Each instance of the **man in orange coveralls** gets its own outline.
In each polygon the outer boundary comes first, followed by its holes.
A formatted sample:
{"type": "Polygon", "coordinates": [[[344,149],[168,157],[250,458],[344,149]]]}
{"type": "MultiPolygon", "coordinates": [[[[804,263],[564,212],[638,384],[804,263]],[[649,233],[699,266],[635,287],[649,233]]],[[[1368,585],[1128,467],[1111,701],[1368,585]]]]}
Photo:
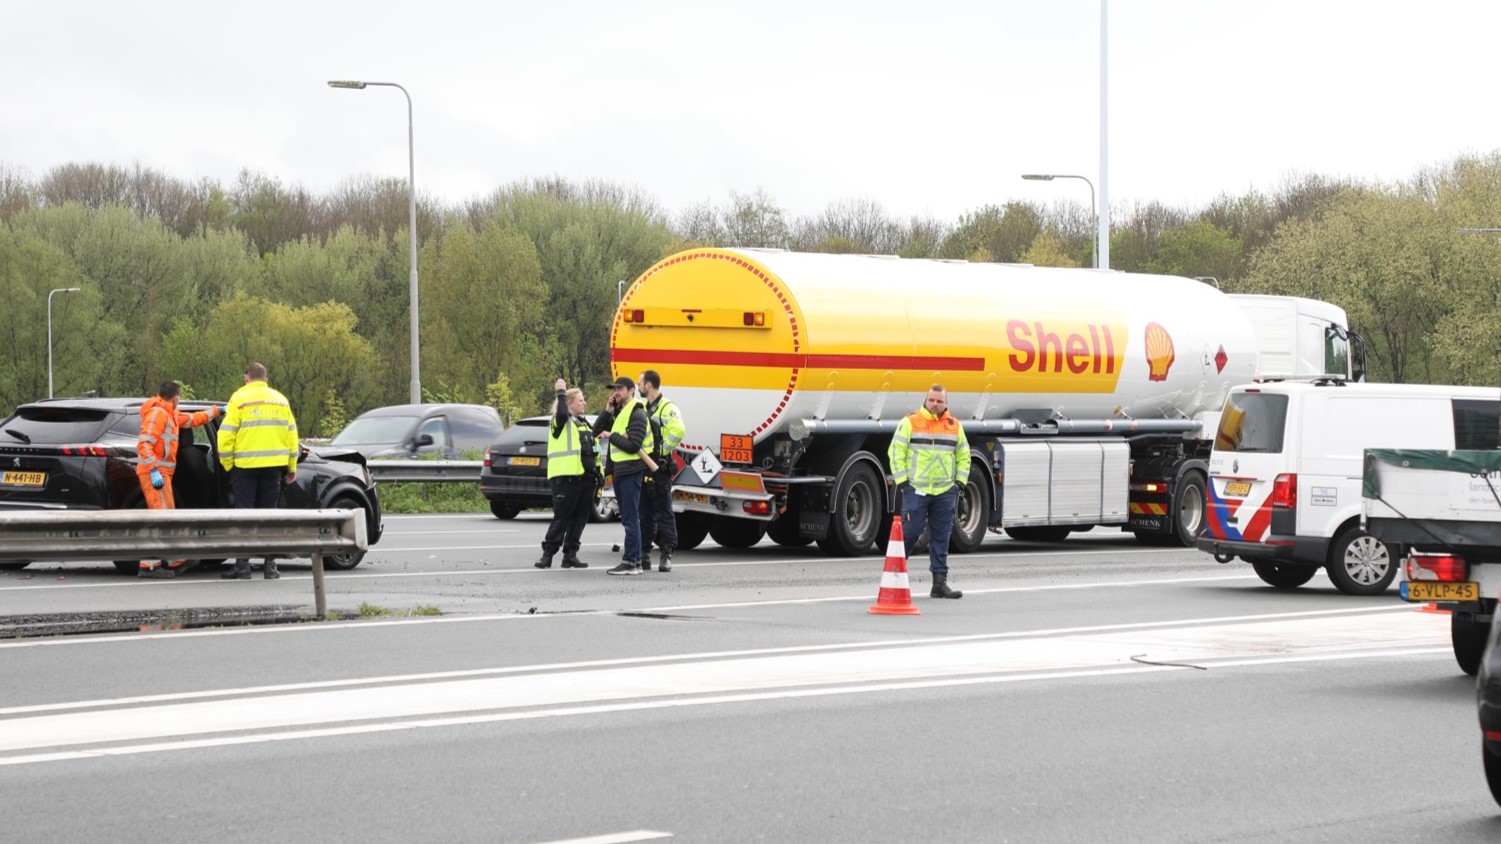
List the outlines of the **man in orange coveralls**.
{"type": "MultiPolygon", "coordinates": [[[[141,428],[137,446],[139,460],[136,471],[149,509],[175,509],[172,481],[176,466],[180,427],[200,427],[222,413],[217,406],[190,414],[177,411],[181,387],[176,381],[166,381],[160,385],[157,396],[147,400],[141,407],[141,428]]],[[[139,565],[138,576],[170,578],[187,565],[187,560],[179,560],[172,563],[142,560],[139,565]]]]}

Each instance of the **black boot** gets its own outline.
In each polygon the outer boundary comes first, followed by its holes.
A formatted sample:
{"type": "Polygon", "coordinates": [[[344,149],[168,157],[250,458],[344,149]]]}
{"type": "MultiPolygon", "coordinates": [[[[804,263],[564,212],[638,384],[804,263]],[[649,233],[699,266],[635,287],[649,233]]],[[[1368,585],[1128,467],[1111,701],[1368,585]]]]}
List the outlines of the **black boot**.
{"type": "Polygon", "coordinates": [[[234,562],[234,567],[228,571],[221,573],[221,578],[226,579],[251,579],[252,575],[251,566],[248,559],[239,559],[234,562]]]}
{"type": "Polygon", "coordinates": [[[663,547],[660,552],[659,572],[670,572],[672,568],[671,563],[671,550],[663,547]]]}
{"type": "Polygon", "coordinates": [[[264,579],[270,580],[277,579],[281,577],[278,566],[274,559],[267,558],[263,568],[263,573],[264,579]]]}
{"type": "Polygon", "coordinates": [[[561,566],[564,568],[587,568],[588,564],[577,557],[577,553],[570,554],[565,551],[561,566]]]}
{"type": "Polygon", "coordinates": [[[544,551],[540,558],[534,563],[534,566],[540,569],[546,569],[552,567],[553,553],[544,551]]]}
{"type": "Polygon", "coordinates": [[[929,597],[935,598],[956,599],[963,597],[962,591],[950,589],[947,584],[947,573],[932,573],[933,582],[929,597]]]}

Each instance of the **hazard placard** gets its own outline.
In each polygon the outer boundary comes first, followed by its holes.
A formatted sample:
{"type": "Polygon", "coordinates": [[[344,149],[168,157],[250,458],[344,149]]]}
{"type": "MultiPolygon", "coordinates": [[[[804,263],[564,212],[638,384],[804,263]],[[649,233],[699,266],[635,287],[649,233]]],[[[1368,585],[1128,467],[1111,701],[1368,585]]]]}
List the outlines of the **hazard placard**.
{"type": "Polygon", "coordinates": [[[697,476],[699,484],[708,485],[720,471],[723,466],[710,450],[705,449],[695,456],[689,465],[689,469],[697,476]]]}

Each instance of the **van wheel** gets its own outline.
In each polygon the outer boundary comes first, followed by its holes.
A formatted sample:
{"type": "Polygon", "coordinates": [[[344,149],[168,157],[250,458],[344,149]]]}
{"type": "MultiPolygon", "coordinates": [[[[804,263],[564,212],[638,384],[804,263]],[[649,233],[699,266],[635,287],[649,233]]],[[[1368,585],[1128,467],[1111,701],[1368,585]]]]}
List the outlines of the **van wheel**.
{"type": "Polygon", "coordinates": [[[1318,570],[1317,566],[1298,566],[1268,562],[1253,562],[1253,568],[1256,573],[1265,583],[1280,589],[1291,589],[1303,586],[1317,574],[1318,570]]]}
{"type": "Polygon", "coordinates": [[[979,549],[985,537],[991,508],[989,490],[981,473],[985,469],[976,461],[972,465],[967,484],[956,491],[956,506],[955,519],[950,541],[950,550],[960,553],[970,553],[979,549]]]}
{"type": "Polygon", "coordinates": [[[1472,613],[1454,612],[1451,616],[1451,644],[1457,664],[1465,674],[1472,676],[1477,674],[1481,664],[1490,630],[1490,624],[1478,621],[1472,613]]]}
{"type": "Polygon", "coordinates": [[[1184,475],[1175,492],[1173,512],[1174,516],[1173,533],[1177,544],[1184,547],[1194,547],[1200,534],[1204,530],[1205,512],[1205,480],[1203,475],[1197,472],[1189,472],[1184,475]]]}
{"type": "Polygon", "coordinates": [[[708,536],[711,517],[701,513],[689,511],[675,514],[678,542],[675,550],[685,551],[697,548],[704,540],[708,536]]]}
{"type": "Polygon", "coordinates": [[[1398,568],[1394,555],[1386,545],[1357,526],[1353,526],[1340,533],[1331,547],[1327,570],[1331,580],[1339,591],[1352,595],[1371,596],[1383,593],[1395,578],[1398,568]]]}

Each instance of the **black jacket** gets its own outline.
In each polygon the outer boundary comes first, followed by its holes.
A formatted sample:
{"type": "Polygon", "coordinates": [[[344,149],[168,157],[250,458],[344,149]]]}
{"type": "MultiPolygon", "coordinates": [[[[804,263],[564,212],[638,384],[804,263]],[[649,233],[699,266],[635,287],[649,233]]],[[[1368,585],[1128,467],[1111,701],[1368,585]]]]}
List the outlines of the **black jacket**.
{"type": "MultiPolygon", "coordinates": [[[[607,474],[624,475],[642,473],[646,471],[644,462],[639,460],[626,461],[616,466],[609,457],[611,447],[629,453],[639,453],[648,430],[648,420],[642,403],[638,400],[634,406],[625,436],[612,435],[607,444],[602,445],[607,474]]],[[[592,430],[596,434],[613,429],[615,419],[615,413],[607,409],[599,414],[592,430]]]]}

